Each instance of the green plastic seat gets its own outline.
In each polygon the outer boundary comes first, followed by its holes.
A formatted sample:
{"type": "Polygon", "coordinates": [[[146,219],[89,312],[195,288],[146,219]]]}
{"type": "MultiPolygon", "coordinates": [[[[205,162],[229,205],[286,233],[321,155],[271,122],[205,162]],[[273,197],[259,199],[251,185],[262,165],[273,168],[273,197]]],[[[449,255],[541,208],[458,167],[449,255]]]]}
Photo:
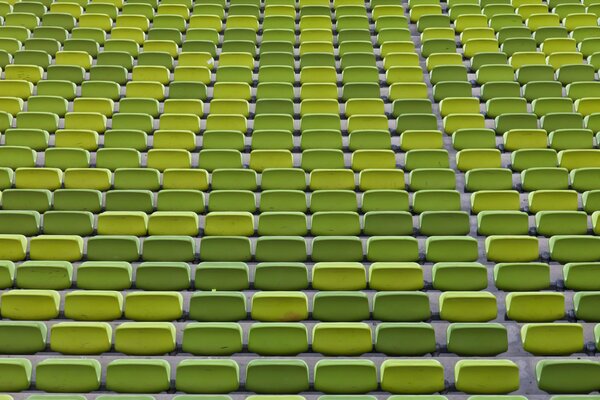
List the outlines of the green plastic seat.
{"type": "Polygon", "coordinates": [[[170,386],[170,365],[166,360],[160,359],[131,359],[130,358],[111,361],[106,368],[106,386],[108,390],[120,393],[156,393],[166,391],[170,386]]]}
{"type": "Polygon", "coordinates": [[[308,351],[308,335],[306,327],[300,323],[255,323],[251,327],[248,334],[248,350],[263,356],[291,356],[308,351]]]}
{"type": "Polygon", "coordinates": [[[189,315],[189,319],[198,321],[213,322],[229,322],[245,320],[247,315],[246,308],[246,298],[242,292],[230,292],[222,291],[220,292],[197,292],[190,298],[189,315]]]}
{"type": "Polygon", "coordinates": [[[301,290],[308,287],[308,275],[306,265],[302,263],[288,262],[266,262],[257,264],[255,268],[254,287],[260,290],[301,290]]]}
{"type": "Polygon", "coordinates": [[[494,279],[496,287],[501,290],[510,291],[529,291],[547,289],[550,284],[550,269],[548,264],[542,263],[499,263],[494,266],[494,279]]]}
{"type": "Polygon", "coordinates": [[[598,273],[598,263],[592,262],[574,262],[565,264],[563,268],[563,273],[565,285],[567,288],[575,290],[598,290],[599,288],[596,282],[595,278],[598,273]]]}
{"type": "Polygon", "coordinates": [[[567,359],[563,360],[555,359],[540,360],[536,366],[536,375],[538,387],[542,390],[549,393],[574,393],[587,394],[596,390],[600,385],[598,378],[598,372],[600,368],[600,364],[596,361],[584,359],[567,359]]]}
{"type": "Polygon", "coordinates": [[[183,301],[182,294],[175,292],[143,291],[129,293],[126,297],[124,311],[126,318],[136,321],[170,321],[179,319],[182,315],[183,301]]]}
{"type": "MultiPolygon", "coordinates": [[[[126,322],[119,325],[115,330],[115,351],[130,355],[146,356],[153,355],[162,355],[174,351],[176,346],[175,337],[175,327],[173,324],[164,322],[126,322]]],[[[128,309],[126,308],[126,314],[128,309]]]]}
{"type": "Polygon", "coordinates": [[[315,374],[314,388],[318,391],[334,394],[342,393],[347,394],[358,394],[367,393],[373,391],[377,388],[376,369],[372,361],[368,360],[356,360],[332,359],[330,360],[319,360],[314,368],[315,374]]]}
{"type": "Polygon", "coordinates": [[[198,360],[188,359],[179,363],[176,369],[176,373],[175,386],[178,391],[182,391],[186,393],[227,393],[238,390],[239,384],[239,368],[237,363],[233,360],[198,360]]]}
{"type": "Polygon", "coordinates": [[[455,376],[456,386],[458,390],[468,393],[495,394],[503,394],[512,392],[519,388],[519,367],[513,361],[507,360],[460,360],[455,365],[455,376]],[[484,384],[481,379],[482,374],[489,377],[484,384]]]}
{"type": "Polygon", "coordinates": [[[34,354],[45,350],[46,346],[46,342],[47,330],[46,325],[42,322],[12,321],[3,321],[0,325],[0,354],[34,354]]]}
{"type": "Polygon", "coordinates": [[[123,296],[119,293],[115,291],[78,290],[70,292],[65,295],[64,313],[66,318],[72,319],[78,321],[110,321],[121,318],[123,306],[123,296]]]}
{"type": "Polygon", "coordinates": [[[316,294],[313,299],[313,304],[312,319],[328,322],[356,322],[369,319],[369,308],[368,299],[365,293],[359,292],[338,292],[336,291],[328,292],[323,291],[316,294]]]}
{"type": "Polygon", "coordinates": [[[508,350],[508,338],[507,329],[502,324],[494,323],[476,324],[478,323],[453,323],[448,326],[447,333],[447,341],[448,351],[455,353],[461,356],[495,356],[508,350]]]}
{"type": "Polygon", "coordinates": [[[196,355],[217,356],[234,354],[242,351],[242,328],[236,323],[227,322],[213,323],[205,322],[197,323],[193,322],[186,325],[183,331],[182,351],[196,355]]]}
{"type": "Polygon", "coordinates": [[[70,262],[66,261],[25,261],[18,266],[15,273],[16,279],[16,287],[24,289],[51,289],[58,290],[70,288],[72,283],[73,268],[70,262]]]}
{"type": "Polygon", "coordinates": [[[444,379],[444,369],[441,363],[436,360],[390,360],[383,361],[381,368],[381,383],[382,389],[394,393],[421,394],[426,394],[438,392],[443,390],[445,386],[444,379]]]}
{"type": "Polygon", "coordinates": [[[514,292],[507,295],[506,300],[507,317],[511,320],[533,322],[548,322],[563,319],[565,312],[565,301],[563,293],[547,292],[514,292]]]}
{"type": "Polygon", "coordinates": [[[251,310],[252,319],[260,321],[282,322],[291,321],[298,321],[307,319],[308,315],[308,301],[306,295],[301,292],[261,292],[257,293],[252,297],[251,310]]]}
{"type": "Polygon", "coordinates": [[[521,338],[523,349],[535,355],[569,355],[583,351],[584,346],[583,329],[582,325],[573,323],[553,323],[549,324],[539,323],[525,324],[521,329],[521,338]]]}
{"type": "Polygon", "coordinates": [[[112,342],[112,330],[109,324],[102,322],[62,322],[52,326],[50,333],[50,346],[52,350],[64,354],[99,354],[110,350],[112,342]]]}
{"type": "Polygon", "coordinates": [[[245,388],[249,391],[268,394],[281,393],[299,393],[309,389],[308,365],[302,360],[283,360],[257,359],[249,362],[247,366],[245,388]]]}
{"type": "Polygon", "coordinates": [[[330,323],[326,322],[316,324],[313,329],[312,342],[312,351],[320,353],[330,356],[355,356],[372,351],[372,336],[370,327],[366,324],[362,323],[344,323],[336,322],[330,323]]]}
{"type": "Polygon", "coordinates": [[[0,371],[2,371],[0,383],[0,387],[3,392],[17,392],[29,389],[31,382],[32,365],[28,359],[20,358],[5,358],[0,361],[0,371]]]}
{"type": "Polygon", "coordinates": [[[36,366],[36,389],[48,392],[53,392],[64,393],[79,392],[84,393],[93,391],[99,389],[100,383],[101,365],[97,360],[91,359],[70,359],[50,358],[39,362],[36,366]]]}
{"type": "Polygon", "coordinates": [[[375,348],[377,352],[383,353],[389,356],[416,356],[425,354],[435,352],[436,348],[435,333],[432,326],[426,323],[416,323],[384,322],[377,326],[375,334],[375,348]]]}
{"type": "Polygon", "coordinates": [[[444,291],[459,290],[482,290],[487,288],[487,269],[482,264],[478,263],[439,262],[433,265],[432,271],[433,285],[435,289],[444,291]]]}
{"type": "Polygon", "coordinates": [[[494,295],[488,292],[443,292],[439,298],[440,310],[440,318],[446,320],[454,322],[486,322],[496,318],[497,314],[496,299],[494,295]]]}

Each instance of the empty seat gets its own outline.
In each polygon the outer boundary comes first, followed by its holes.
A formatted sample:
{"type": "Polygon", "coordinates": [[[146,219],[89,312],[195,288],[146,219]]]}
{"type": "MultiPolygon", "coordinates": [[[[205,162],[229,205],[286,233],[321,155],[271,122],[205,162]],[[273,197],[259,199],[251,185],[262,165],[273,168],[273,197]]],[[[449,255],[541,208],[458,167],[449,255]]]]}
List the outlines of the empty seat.
{"type": "Polygon", "coordinates": [[[513,361],[507,360],[459,360],[455,366],[455,376],[456,386],[458,390],[469,393],[503,394],[511,392],[519,388],[519,367],[513,361]],[[480,378],[482,372],[491,377],[483,384],[480,378]]]}

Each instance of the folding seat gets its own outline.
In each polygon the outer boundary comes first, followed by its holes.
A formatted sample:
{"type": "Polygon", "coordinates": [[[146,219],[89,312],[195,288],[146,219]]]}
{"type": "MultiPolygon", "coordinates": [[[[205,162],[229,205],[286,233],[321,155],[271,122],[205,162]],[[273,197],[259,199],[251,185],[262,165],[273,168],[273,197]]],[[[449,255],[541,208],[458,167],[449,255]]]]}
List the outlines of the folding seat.
{"type": "Polygon", "coordinates": [[[248,268],[245,263],[237,262],[203,262],[198,265],[195,274],[196,289],[203,290],[242,290],[248,288],[248,268]]]}
{"type": "Polygon", "coordinates": [[[170,365],[166,360],[158,359],[118,359],[109,363],[106,369],[106,386],[108,390],[120,393],[156,393],[166,391],[170,385],[170,365]]]}
{"type": "Polygon", "coordinates": [[[287,235],[292,236],[303,236],[307,234],[307,225],[305,215],[299,212],[271,212],[267,211],[262,213],[259,218],[257,231],[259,236],[287,235]]]}
{"type": "Polygon", "coordinates": [[[550,271],[548,264],[538,263],[526,263],[522,264],[516,263],[498,263],[494,269],[494,278],[497,287],[502,290],[519,291],[538,290],[547,289],[550,284],[550,271]]]}
{"type": "Polygon", "coordinates": [[[495,356],[508,350],[508,344],[507,329],[502,324],[492,323],[479,324],[469,323],[453,323],[448,326],[447,333],[447,343],[448,351],[455,353],[462,356],[495,356]]]}
{"type": "Polygon", "coordinates": [[[524,98],[516,97],[503,97],[501,98],[493,98],[486,101],[486,113],[488,117],[495,118],[503,114],[508,113],[527,113],[527,102],[524,98]]]}
{"type": "Polygon", "coordinates": [[[557,71],[557,80],[561,82],[565,86],[568,84],[575,82],[588,81],[593,81],[594,77],[594,67],[590,65],[584,64],[579,65],[577,64],[562,65],[557,71]]]}
{"type": "Polygon", "coordinates": [[[432,38],[430,39],[423,40],[421,48],[422,55],[425,57],[429,57],[433,54],[446,53],[456,53],[456,44],[454,40],[443,38],[432,38]]]}
{"type": "Polygon", "coordinates": [[[514,151],[522,149],[544,149],[547,147],[548,137],[545,129],[511,129],[503,133],[504,147],[505,151],[514,151]]]}
{"type": "MultiPolygon", "coordinates": [[[[378,290],[417,290],[423,288],[423,271],[417,263],[411,262],[374,262],[369,269],[369,287],[378,290]]],[[[381,303],[385,304],[385,299],[379,299],[381,303]]],[[[392,302],[399,299],[386,299],[392,302]]],[[[384,311],[380,310],[377,312],[381,313],[384,311]]],[[[386,320],[388,319],[376,318],[386,320]]],[[[374,312],[378,310],[374,309],[374,312]]]]}
{"type": "Polygon", "coordinates": [[[74,148],[61,148],[55,147],[55,148],[47,148],[44,155],[45,167],[50,168],[56,168],[61,170],[65,170],[71,168],[88,168],[90,164],[90,153],[86,150],[74,148]]]}
{"type": "Polygon", "coordinates": [[[51,207],[50,191],[42,189],[7,189],[3,192],[2,201],[3,210],[28,210],[40,212],[45,212],[51,207]]]}
{"type": "Polygon", "coordinates": [[[591,130],[587,129],[557,129],[550,133],[549,140],[550,147],[560,151],[560,150],[579,149],[590,149],[593,145],[593,135],[591,130]]]}
{"type": "Polygon", "coordinates": [[[444,389],[444,370],[442,365],[437,360],[385,360],[381,366],[381,381],[382,389],[394,393],[408,393],[415,394],[436,392],[444,389]]]}
{"type": "Polygon", "coordinates": [[[366,288],[366,275],[364,267],[358,263],[349,263],[329,262],[327,263],[316,263],[313,268],[312,275],[312,287],[319,290],[357,290],[366,288]],[[343,277],[343,282],[336,281],[337,277],[343,277]]]}
{"type": "Polygon", "coordinates": [[[438,236],[434,237],[428,237],[426,243],[426,256],[427,260],[432,262],[451,261],[475,261],[477,258],[478,249],[477,248],[477,242],[468,237],[446,236],[438,236]],[[448,253],[450,248],[452,248],[452,254],[448,253]]]}
{"type": "Polygon", "coordinates": [[[58,128],[58,115],[47,112],[35,112],[32,111],[28,112],[21,112],[17,114],[17,121],[16,128],[33,129],[42,129],[47,131],[50,133],[54,133],[58,128]]]}
{"type": "Polygon", "coordinates": [[[0,353],[5,354],[33,354],[45,350],[46,346],[46,340],[47,330],[46,325],[42,322],[30,322],[4,321],[0,326],[0,353]]]}
{"type": "Polygon", "coordinates": [[[489,82],[481,86],[481,96],[482,100],[487,101],[499,97],[521,97],[521,92],[519,83],[515,82],[489,82]]]}
{"type": "Polygon", "coordinates": [[[495,120],[496,130],[497,134],[502,134],[512,129],[537,129],[537,119],[535,115],[530,114],[509,113],[498,116],[495,120]]]}
{"type": "MultiPolygon", "coordinates": [[[[380,292],[375,294],[373,305],[373,316],[376,320],[397,322],[395,321],[409,322],[424,321],[429,319],[431,314],[428,297],[426,293],[416,292],[380,292]]],[[[422,271],[417,285],[414,287],[416,289],[421,287],[415,287],[422,284],[422,271]]],[[[408,290],[410,287],[397,288],[403,290],[408,290]]]]}
{"type": "MultiPolygon", "coordinates": [[[[577,292],[573,297],[574,311],[577,318],[578,319],[586,321],[599,321],[600,319],[597,311],[598,299],[598,292],[577,292]]],[[[596,333],[595,335],[596,339],[598,336],[596,333]]]]}
{"type": "Polygon", "coordinates": [[[422,355],[434,352],[436,348],[435,336],[433,328],[430,324],[422,323],[393,323],[385,322],[377,325],[375,336],[375,348],[377,352],[383,353],[389,356],[411,356],[422,355]]]}
{"type": "Polygon", "coordinates": [[[0,386],[3,391],[9,391],[16,392],[29,389],[31,382],[32,365],[28,359],[22,358],[4,358],[0,363],[0,368],[3,378],[0,382],[0,386]]]}
{"type": "Polygon", "coordinates": [[[35,211],[0,211],[0,233],[5,234],[13,234],[15,233],[28,236],[33,236],[38,234],[41,226],[40,221],[40,214],[35,211]]]}
{"type": "Polygon", "coordinates": [[[416,213],[420,213],[426,211],[460,211],[460,197],[457,191],[451,190],[421,190],[416,192],[413,197],[413,211],[416,213]]]}
{"type": "Polygon", "coordinates": [[[71,287],[73,268],[70,262],[62,261],[46,261],[42,262],[34,261],[26,261],[18,266],[15,272],[15,286],[24,289],[54,289],[56,290],[67,289],[71,287]]]}
{"type": "Polygon", "coordinates": [[[145,212],[125,211],[108,211],[98,215],[97,229],[97,233],[101,235],[121,235],[144,236],[147,234],[148,217],[145,212]]]}
{"type": "Polygon", "coordinates": [[[599,257],[592,248],[587,246],[593,246],[596,237],[570,235],[572,236],[556,235],[549,240],[550,250],[550,255],[551,259],[562,262],[575,262],[596,261],[599,257]]]}
{"type": "Polygon", "coordinates": [[[488,292],[458,292],[453,291],[442,293],[439,298],[440,310],[440,319],[447,320],[453,322],[487,322],[497,317],[496,299],[494,295],[488,292]]]}
{"type": "Polygon", "coordinates": [[[44,51],[38,50],[22,50],[16,51],[13,55],[13,60],[14,64],[27,65],[36,65],[41,67],[46,70],[50,64],[51,58],[49,54],[44,51]]]}
{"type": "Polygon", "coordinates": [[[207,237],[202,240],[201,253],[201,258],[205,261],[248,261],[251,257],[250,241],[246,238],[237,236],[235,237],[227,236],[229,237],[207,237]]]}
{"type": "Polygon", "coordinates": [[[179,319],[182,314],[182,305],[183,299],[180,293],[174,292],[162,292],[157,291],[153,292],[135,292],[127,294],[125,301],[124,313],[126,319],[130,319],[136,321],[169,321],[179,319]]]}
{"type": "Polygon", "coordinates": [[[521,177],[522,187],[524,191],[545,190],[565,190],[569,188],[568,177],[568,170],[561,168],[530,168],[521,172],[521,177]]]}
{"type": "Polygon", "coordinates": [[[584,346],[583,330],[581,324],[567,323],[554,323],[552,324],[538,323],[526,324],[521,328],[521,339],[524,350],[536,355],[569,355],[573,353],[581,352],[584,346]]]}
{"type": "Polygon", "coordinates": [[[81,237],[73,235],[41,235],[31,239],[30,244],[30,259],[35,260],[55,260],[76,261],[82,259],[83,249],[83,240],[81,237]]]}
{"type": "Polygon", "coordinates": [[[297,190],[282,190],[279,189],[275,190],[264,190],[261,195],[260,202],[260,208],[261,212],[277,211],[278,212],[305,212],[307,208],[306,196],[303,191],[297,190]]]}
{"type": "Polygon", "coordinates": [[[203,213],[205,208],[204,196],[202,192],[196,190],[178,189],[163,189],[158,193],[157,202],[157,211],[191,211],[199,213],[203,213]]]}
{"type": "Polygon", "coordinates": [[[492,235],[516,235],[527,234],[529,230],[527,214],[519,211],[482,211],[477,215],[478,233],[485,236],[492,235]]]}
{"type": "MultiPolygon", "coordinates": [[[[195,257],[195,243],[192,237],[186,236],[156,236],[147,238],[144,242],[144,246],[142,254],[142,258],[147,261],[175,261],[186,262],[193,261],[195,257]],[[169,252],[165,251],[169,248],[169,252]]],[[[187,274],[188,267],[181,265],[180,272],[180,278],[181,286],[187,285],[189,281],[187,274]]]]}
{"type": "Polygon", "coordinates": [[[487,288],[487,273],[485,268],[482,264],[476,263],[465,263],[443,262],[439,262],[433,265],[432,273],[433,285],[436,290],[446,291],[459,290],[481,290],[487,288]]]}
{"type": "Polygon", "coordinates": [[[115,330],[115,351],[130,355],[161,355],[175,350],[175,328],[173,324],[162,322],[126,322],[119,325],[115,330]]]}
{"type": "MultiPolygon", "coordinates": [[[[571,181],[571,187],[579,192],[582,192],[590,190],[596,190],[597,185],[596,182],[596,175],[598,171],[596,168],[579,168],[571,171],[570,175],[571,181]]],[[[584,195],[585,198],[585,192],[584,195]]]]}
{"type": "Polygon", "coordinates": [[[578,263],[572,262],[574,263],[567,263],[563,269],[563,274],[566,288],[576,290],[597,290],[597,285],[595,279],[597,272],[597,263],[593,262],[584,262],[578,263]]]}
{"type": "Polygon", "coordinates": [[[480,67],[477,71],[476,75],[477,83],[484,84],[489,82],[506,81],[514,81],[514,71],[512,67],[508,65],[485,65],[480,67]]]}
{"type": "Polygon", "coordinates": [[[519,389],[519,366],[510,360],[460,360],[455,365],[455,383],[457,390],[469,393],[478,393],[495,394],[508,393],[519,389]],[[481,373],[491,377],[483,385],[480,379],[481,373]]]}
{"type": "Polygon", "coordinates": [[[583,128],[583,117],[581,114],[568,112],[569,113],[552,113],[544,115],[540,120],[541,128],[549,132],[554,131],[558,129],[579,129],[583,128]]]}
{"type": "Polygon", "coordinates": [[[565,190],[538,190],[528,194],[529,210],[532,213],[536,213],[539,211],[550,211],[554,210],[559,211],[563,210],[566,211],[577,211],[577,196],[575,191],[565,190]]]}
{"type": "Polygon", "coordinates": [[[259,292],[252,297],[251,312],[252,319],[261,321],[278,322],[287,322],[304,320],[308,318],[308,307],[307,298],[305,294],[298,292],[259,292]]]}
{"type": "MultiPolygon", "coordinates": [[[[516,70],[516,77],[518,82],[523,85],[532,82],[539,82],[554,81],[554,70],[551,66],[547,65],[537,65],[531,64],[529,65],[524,65],[516,70]]],[[[549,86],[555,87],[553,84],[549,86]]],[[[562,88],[561,91],[562,94],[562,88]]]]}
{"type": "Polygon", "coordinates": [[[589,393],[597,388],[599,384],[596,377],[596,374],[600,366],[596,361],[585,359],[570,360],[549,359],[540,361],[536,364],[536,375],[538,387],[546,392],[553,393],[589,393]]]}
{"type": "Polygon", "coordinates": [[[248,362],[246,373],[246,381],[245,386],[247,390],[259,393],[297,393],[308,390],[309,385],[308,380],[308,367],[303,360],[279,360],[259,359],[248,362]]]}
{"type": "MultiPolygon", "coordinates": [[[[108,262],[88,261],[81,264],[77,270],[77,287],[81,289],[96,290],[120,290],[130,288],[132,281],[132,269],[130,264],[126,262],[108,262]]],[[[120,316],[120,304],[117,308],[120,316]]],[[[88,292],[81,292],[78,294],[83,295],[88,292]]]]}
{"type": "Polygon", "coordinates": [[[242,168],[242,161],[241,152],[234,150],[208,149],[200,150],[199,167],[210,172],[214,171],[215,169],[226,168],[242,168]]]}
{"type": "Polygon", "coordinates": [[[183,235],[196,236],[198,232],[199,227],[196,213],[190,212],[182,212],[158,211],[149,216],[148,223],[148,235],[183,235]]]}
{"type": "Polygon", "coordinates": [[[558,163],[556,151],[552,149],[520,149],[511,153],[511,169],[514,171],[522,171],[529,168],[536,167],[557,167],[558,163]]]}
{"type": "Polygon", "coordinates": [[[3,304],[2,313],[3,318],[15,320],[50,320],[58,317],[60,298],[58,292],[51,290],[13,290],[2,293],[1,299],[3,304]]]}
{"type": "MultiPolygon", "coordinates": [[[[118,168],[114,173],[114,188],[118,190],[157,190],[161,187],[159,181],[160,175],[156,169],[147,168],[143,169],[139,168],[118,168]]],[[[112,193],[108,196],[115,196],[115,201],[118,196],[134,195],[134,193],[128,192],[122,192],[123,194],[116,193],[112,193]]],[[[128,207],[130,205],[124,204],[115,206],[117,210],[128,207]]],[[[143,204],[148,202],[145,198],[143,204]]],[[[146,192],[143,196],[147,196],[146,192]]],[[[109,208],[113,208],[112,204],[109,208]]]]}
{"type": "Polygon", "coordinates": [[[242,332],[241,328],[238,324],[230,323],[205,323],[188,323],[183,331],[182,351],[196,355],[229,355],[242,351],[242,332]]]}
{"type": "Polygon", "coordinates": [[[338,356],[343,355],[349,356],[358,355],[372,351],[372,345],[371,330],[369,326],[363,323],[317,323],[313,329],[313,335],[312,350],[325,355],[334,355],[338,356]],[[339,338],[343,340],[335,340],[339,338]]]}
{"type": "Polygon", "coordinates": [[[313,248],[312,257],[313,261],[360,261],[363,257],[361,241],[358,237],[352,236],[328,236],[326,237],[318,237],[313,240],[313,248]],[[340,255],[344,252],[344,256],[340,255]]]}
{"type": "Polygon", "coordinates": [[[560,293],[548,292],[512,292],[507,295],[506,300],[506,311],[508,319],[519,321],[538,322],[551,322],[556,320],[563,319],[565,313],[564,304],[564,295],[560,293]]]}
{"type": "Polygon", "coordinates": [[[176,371],[176,379],[175,383],[177,390],[187,393],[225,393],[238,390],[239,384],[239,368],[236,362],[232,360],[184,360],[178,364],[176,371]]]}
{"type": "Polygon", "coordinates": [[[13,26],[17,27],[21,26],[31,30],[38,26],[40,21],[38,17],[34,14],[27,12],[23,12],[13,11],[12,13],[8,13],[5,17],[5,26],[13,26]]]}
{"type": "Polygon", "coordinates": [[[441,8],[436,5],[432,4],[418,4],[410,8],[410,22],[416,22],[420,20],[420,18],[426,15],[430,15],[441,14],[442,12],[441,8]]]}
{"type": "Polygon", "coordinates": [[[369,318],[369,310],[368,299],[364,293],[353,291],[342,292],[340,291],[323,291],[317,293],[313,300],[313,310],[312,315],[313,319],[318,320],[332,322],[344,322],[361,321],[369,318]]]}
{"type": "MultiPolygon", "coordinates": [[[[98,354],[110,351],[112,339],[112,330],[109,324],[102,322],[62,322],[52,326],[50,333],[50,345],[52,350],[64,354],[83,355],[94,354],[98,354]]],[[[42,384],[47,388],[51,387],[49,381],[42,384]]],[[[44,371],[44,376],[51,371],[44,371]]],[[[68,370],[63,372],[68,374],[68,370]]]]}
{"type": "Polygon", "coordinates": [[[372,236],[405,235],[409,235],[413,233],[412,218],[407,212],[401,211],[367,211],[364,217],[364,226],[363,230],[366,235],[372,236]],[[390,221],[394,221],[391,224],[390,221]]]}
{"type": "Polygon", "coordinates": [[[454,82],[451,81],[447,82],[441,82],[433,86],[433,94],[434,100],[438,102],[448,97],[472,97],[472,91],[471,84],[467,82],[454,82]]]}
{"type": "Polygon", "coordinates": [[[354,394],[371,392],[377,388],[376,369],[372,361],[368,360],[349,360],[340,359],[338,360],[322,360],[318,361],[314,368],[315,378],[314,386],[315,390],[326,393],[350,393],[354,394]],[[346,378],[341,379],[342,376],[346,378]],[[349,383],[351,379],[352,384],[349,383]]]}
{"type": "Polygon", "coordinates": [[[466,149],[458,151],[456,159],[458,171],[467,171],[479,168],[500,168],[501,166],[500,152],[496,149],[466,149]]]}
{"type": "Polygon", "coordinates": [[[135,261],[139,259],[140,245],[139,238],[128,236],[95,236],[88,239],[87,246],[87,259],[91,261],[135,261]]]}
{"type": "Polygon", "coordinates": [[[390,85],[389,93],[388,98],[392,101],[412,99],[423,100],[427,98],[427,86],[422,82],[401,82],[399,83],[394,83],[390,85]]]}
{"type": "MultiPolygon", "coordinates": [[[[500,49],[510,57],[517,53],[526,52],[535,52],[537,48],[537,43],[533,38],[529,37],[515,37],[505,39],[501,44],[500,49]]],[[[525,64],[524,67],[528,67],[525,64]]]]}
{"type": "MultiPolygon", "coordinates": [[[[145,213],[151,213],[154,209],[152,193],[148,190],[132,190],[124,189],[126,186],[122,184],[123,190],[119,190],[107,191],[105,199],[105,210],[117,212],[124,211],[141,211],[145,213]]],[[[147,186],[143,185],[146,182],[142,182],[142,186],[147,189],[147,186]]]]}
{"type": "Polygon", "coordinates": [[[486,255],[488,259],[498,262],[517,262],[534,261],[539,258],[539,246],[538,241],[535,237],[503,235],[493,235],[487,237],[485,242],[486,248],[486,255]],[[507,247],[512,250],[508,253],[506,251],[507,247]]]}
{"type": "MultiPolygon", "coordinates": [[[[190,267],[184,262],[160,262],[145,262],[139,265],[136,272],[136,287],[145,290],[184,290],[190,287],[190,267]]],[[[151,253],[155,251],[151,246],[158,244],[156,240],[146,243],[146,253],[142,255],[144,259],[152,259],[151,253]]],[[[181,258],[179,253],[177,256],[173,256],[172,259],[181,258]]]]}

